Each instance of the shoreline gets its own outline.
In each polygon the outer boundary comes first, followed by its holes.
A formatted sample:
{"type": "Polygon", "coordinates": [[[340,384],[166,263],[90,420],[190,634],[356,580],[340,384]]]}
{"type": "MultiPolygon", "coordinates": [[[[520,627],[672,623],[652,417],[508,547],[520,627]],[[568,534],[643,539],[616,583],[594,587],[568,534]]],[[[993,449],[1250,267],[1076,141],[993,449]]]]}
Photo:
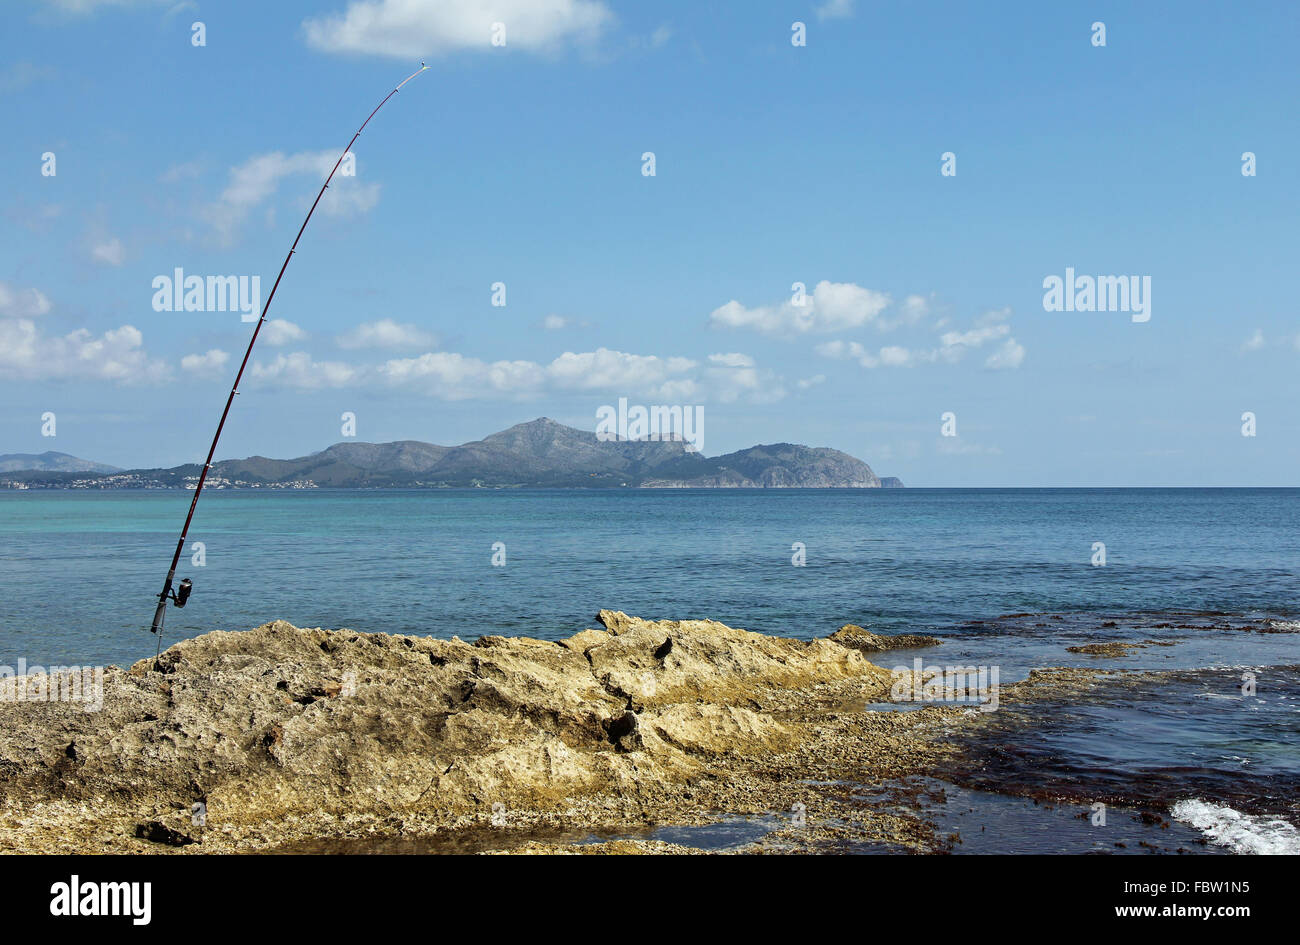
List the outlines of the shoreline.
{"type": "MultiPolygon", "coordinates": [[[[944,792],[944,769],[956,769],[964,749],[998,714],[959,704],[886,705],[896,674],[867,659],[878,651],[901,663],[903,645],[930,648],[935,638],[882,636],[849,625],[827,638],[808,641],[766,636],[706,620],[652,621],[601,610],[597,626],[560,641],[484,636],[478,642],[295,627],[280,620],[245,632],[218,631],[177,643],[160,656],[106,673],[103,711],[90,713],[65,703],[0,703],[0,850],[7,852],[279,852],[369,850],[510,852],[819,852],[832,850],[954,852],[929,799],[944,792]]],[[[1003,705],[1055,700],[1086,701],[1095,686],[1117,678],[1134,684],[1158,675],[1102,668],[1039,669],[1000,690],[1003,705]]]]}

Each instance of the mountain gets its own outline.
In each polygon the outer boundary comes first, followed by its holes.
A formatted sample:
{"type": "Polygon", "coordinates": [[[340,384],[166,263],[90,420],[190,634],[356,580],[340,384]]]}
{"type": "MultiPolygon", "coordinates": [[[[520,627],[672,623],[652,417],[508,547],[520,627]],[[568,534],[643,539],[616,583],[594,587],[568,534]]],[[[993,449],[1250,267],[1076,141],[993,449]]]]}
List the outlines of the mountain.
{"type": "Polygon", "coordinates": [[[643,487],[675,488],[820,488],[833,487],[878,488],[882,482],[866,463],[837,450],[782,443],[768,446],[758,446],[710,459],[690,454],[657,469],[639,484],[643,487]]]}
{"type": "Polygon", "coordinates": [[[338,487],[391,485],[400,483],[404,478],[429,471],[450,448],[414,441],[397,441],[384,444],[356,443],[338,443],[320,452],[296,459],[278,460],[258,456],[214,463],[212,475],[233,481],[258,482],[286,482],[310,480],[320,486],[338,487]]]}
{"type": "MultiPolygon", "coordinates": [[[[579,487],[734,488],[881,487],[883,483],[865,462],[836,450],[784,443],[754,447],[709,459],[691,451],[683,441],[602,441],[594,433],[569,427],[547,418],[541,418],[453,448],[409,440],[380,444],[344,442],[307,456],[282,461],[259,456],[215,462],[208,481],[214,488],[411,487],[579,487]]],[[[57,471],[24,474],[6,479],[32,486],[95,488],[150,488],[192,485],[201,469],[196,463],[169,469],[115,471],[96,480],[57,471]]]]}
{"type": "Polygon", "coordinates": [[[28,470],[47,472],[85,472],[108,473],[120,471],[115,467],[86,460],[60,452],[49,451],[39,454],[0,454],[0,474],[28,470]]]}

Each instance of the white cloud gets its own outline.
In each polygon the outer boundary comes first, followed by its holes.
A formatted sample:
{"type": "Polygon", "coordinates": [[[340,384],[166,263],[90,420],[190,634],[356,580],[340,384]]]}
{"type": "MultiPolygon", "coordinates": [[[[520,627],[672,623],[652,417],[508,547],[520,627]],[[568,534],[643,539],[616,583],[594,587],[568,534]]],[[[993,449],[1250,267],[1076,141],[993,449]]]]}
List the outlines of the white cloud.
{"type": "Polygon", "coordinates": [[[1004,370],[1018,368],[1024,360],[1026,353],[1026,349],[1013,338],[1007,338],[999,349],[990,355],[985,362],[985,367],[994,370],[1004,370]]]}
{"type": "Polygon", "coordinates": [[[865,368],[872,369],[883,366],[890,367],[910,367],[923,362],[932,362],[939,356],[937,351],[919,351],[896,345],[884,346],[874,353],[858,342],[844,342],[839,340],[816,345],[814,351],[825,357],[838,360],[849,359],[855,361],[865,368]]]}
{"type": "Polygon", "coordinates": [[[363,323],[356,328],[339,336],[337,342],[340,347],[346,349],[377,348],[397,349],[406,348],[432,347],[437,344],[436,336],[414,325],[398,323],[391,319],[382,319],[375,322],[363,323]]]}
{"type": "Polygon", "coordinates": [[[725,367],[741,367],[745,368],[754,366],[755,362],[752,357],[739,353],[720,353],[708,355],[708,360],[713,364],[725,367]]]}
{"type": "Polygon", "coordinates": [[[1007,336],[1010,332],[1010,326],[1006,324],[982,325],[964,332],[947,332],[940,336],[941,344],[946,347],[953,347],[960,346],[974,348],[982,346],[985,342],[1007,336]]]}
{"type": "Polygon", "coordinates": [[[307,333],[295,323],[282,319],[269,319],[258,336],[267,344],[278,347],[306,339],[307,333]]]}
{"type": "Polygon", "coordinates": [[[546,366],[546,377],[554,385],[564,389],[579,390],[605,389],[612,390],[626,389],[632,392],[653,394],[666,390],[665,385],[674,380],[681,380],[699,365],[695,361],[681,357],[666,357],[635,355],[601,347],[592,352],[579,353],[565,352],[546,366]]]}
{"type": "Polygon", "coordinates": [[[804,296],[802,304],[797,304],[791,299],[778,304],[749,308],[734,299],[710,313],[710,322],[716,326],[751,329],[777,336],[807,333],[822,333],[857,328],[872,322],[890,303],[889,295],[864,288],[852,283],[834,283],[824,280],[816,284],[812,293],[804,296]]]}
{"type": "Polygon", "coordinates": [[[854,12],[855,0],[827,0],[815,8],[815,13],[819,20],[851,17],[854,12]]]}
{"type": "Polygon", "coordinates": [[[879,356],[882,365],[889,366],[910,367],[923,357],[920,353],[912,351],[902,346],[885,346],[880,349],[879,356]]]}
{"type": "Polygon", "coordinates": [[[52,307],[49,299],[41,292],[35,288],[16,289],[4,282],[0,282],[0,317],[26,318],[37,317],[48,313],[52,307]]]}
{"type": "Polygon", "coordinates": [[[218,375],[229,359],[227,352],[219,349],[211,349],[204,354],[193,354],[184,356],[181,360],[181,367],[185,372],[202,376],[213,376],[218,375]]]}
{"type": "Polygon", "coordinates": [[[810,377],[797,380],[796,385],[799,389],[804,390],[817,386],[825,382],[826,378],[824,374],[818,374],[810,377]]]}
{"type": "Polygon", "coordinates": [[[150,359],[143,349],[141,332],[129,324],[96,336],[83,328],[60,337],[45,336],[30,319],[18,318],[0,321],[0,378],[28,380],[63,379],[86,379],[135,383],[157,382],[170,379],[171,370],[164,362],[150,359]]]}
{"type": "Polygon", "coordinates": [[[548,331],[554,331],[580,329],[585,329],[591,327],[591,322],[577,318],[548,313],[541,322],[541,327],[548,331]]]}
{"type": "Polygon", "coordinates": [[[307,352],[296,352],[286,355],[280,354],[270,363],[254,362],[251,367],[251,376],[256,380],[273,385],[308,390],[349,386],[361,376],[361,372],[352,366],[339,362],[317,362],[307,352]]]}
{"type": "MultiPolygon", "coordinates": [[[[312,152],[306,151],[287,155],[279,151],[256,155],[229,170],[228,184],[217,201],[202,209],[202,216],[214,229],[222,242],[229,243],[251,212],[274,196],[283,180],[293,175],[306,175],[316,180],[318,188],[338,160],[338,152],[324,150],[312,152]]],[[[323,214],[343,217],[367,212],[378,203],[380,191],[379,183],[364,183],[340,173],[336,175],[318,206],[323,214]]]]}
{"type": "Polygon", "coordinates": [[[892,330],[899,327],[913,325],[925,318],[930,312],[929,300],[922,296],[913,294],[906,297],[900,305],[895,316],[891,318],[878,318],[875,325],[883,330],[892,330]]]}
{"type": "Polygon", "coordinates": [[[723,353],[708,356],[709,368],[704,372],[708,388],[721,402],[733,402],[743,398],[751,403],[769,403],[784,399],[786,392],[779,379],[772,372],[759,369],[752,357],[739,353],[723,353]]]}
{"type": "Polygon", "coordinates": [[[758,368],[751,357],[735,353],[710,356],[705,364],[689,358],[639,355],[603,348],[587,352],[566,352],[546,363],[524,360],[487,361],[454,352],[432,352],[365,365],[315,361],[308,353],[299,352],[252,364],[251,376],[258,381],[307,390],[335,387],[394,388],[448,400],[531,397],[546,393],[601,391],[611,395],[646,396],[667,404],[709,398],[725,402],[742,399],[758,403],[774,402],[786,394],[779,377],[758,368]]]}
{"type": "Polygon", "coordinates": [[[115,236],[105,241],[94,245],[91,250],[92,259],[113,266],[121,266],[125,260],[125,248],[121,240],[115,236]]]}
{"type": "Polygon", "coordinates": [[[303,29],[308,45],[325,52],[380,55],[413,60],[469,49],[492,50],[493,23],[505,24],[506,49],[520,49],[530,52],[553,52],[567,43],[590,43],[613,21],[613,15],[601,0],[353,0],[342,13],[304,20],[303,29]]]}
{"type": "Polygon", "coordinates": [[[1253,333],[1241,346],[1243,351],[1254,351],[1262,349],[1265,345],[1265,338],[1262,329],[1256,329],[1253,333]]]}
{"type": "Polygon", "coordinates": [[[203,175],[205,168],[201,161],[196,160],[172,165],[159,177],[160,181],[166,183],[174,183],[179,181],[198,178],[203,175]]]}
{"type": "Polygon", "coordinates": [[[873,352],[859,342],[836,340],[815,345],[814,351],[821,356],[837,360],[853,360],[866,369],[881,367],[912,367],[923,364],[936,363],[954,364],[962,360],[968,351],[979,348],[992,341],[1003,339],[1002,345],[985,360],[984,367],[995,370],[1015,369],[1024,361],[1027,350],[1010,335],[1011,327],[1006,321],[1010,314],[1007,308],[986,313],[975,320],[975,326],[965,331],[947,331],[940,335],[938,347],[907,347],[899,345],[884,346],[873,352]]]}
{"type": "Polygon", "coordinates": [[[387,383],[444,399],[455,400],[481,397],[492,394],[525,394],[539,390],[545,382],[545,371],[539,364],[526,361],[507,361],[487,362],[452,352],[431,352],[412,358],[390,360],[378,368],[378,374],[387,383]]]}

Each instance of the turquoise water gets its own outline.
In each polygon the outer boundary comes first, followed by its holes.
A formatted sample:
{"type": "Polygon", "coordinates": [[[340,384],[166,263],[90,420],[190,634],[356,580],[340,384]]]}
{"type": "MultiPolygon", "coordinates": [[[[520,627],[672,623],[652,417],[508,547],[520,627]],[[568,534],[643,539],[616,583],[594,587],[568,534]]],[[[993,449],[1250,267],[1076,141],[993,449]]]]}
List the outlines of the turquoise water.
{"type": "MultiPolygon", "coordinates": [[[[473,638],[485,632],[559,638],[588,626],[602,606],[648,617],[711,617],[744,628],[805,638],[829,633],[847,621],[886,630],[950,631],[974,620],[1015,612],[1221,611],[1234,614],[1294,614],[1300,567],[1300,489],[1114,490],[900,490],[316,491],[294,492],[216,491],[203,495],[190,538],[206,545],[206,567],[191,566],[189,546],[177,576],[191,576],[196,587],[188,608],[168,611],[167,642],[215,629],[243,629],[280,617],[301,625],[473,638]],[[1091,566],[1096,540],[1106,544],[1106,567],[1091,566]],[[794,542],[806,545],[806,567],[791,565],[794,542]],[[493,545],[505,543],[506,566],[492,567],[493,545]]],[[[0,662],[129,663],[154,651],[148,623],[190,495],[182,492],[0,492],[0,662]]]]}

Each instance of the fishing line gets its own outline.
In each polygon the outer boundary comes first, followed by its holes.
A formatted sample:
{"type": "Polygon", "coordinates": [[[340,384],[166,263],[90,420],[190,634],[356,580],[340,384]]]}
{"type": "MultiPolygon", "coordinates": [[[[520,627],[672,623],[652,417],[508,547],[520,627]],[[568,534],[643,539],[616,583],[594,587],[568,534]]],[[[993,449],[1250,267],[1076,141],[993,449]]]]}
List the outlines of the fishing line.
{"type": "Polygon", "coordinates": [[[160,652],[163,625],[168,601],[174,602],[178,608],[184,607],[191,593],[192,585],[188,578],[182,580],[178,588],[173,589],[173,582],[180,557],[183,551],[197,503],[213,463],[213,457],[242,377],[277,289],[305,229],[337,170],[357,139],[373,117],[404,85],[429,68],[422,62],[421,67],[396,86],[374,109],[357,130],[331,170],[306,216],[280,269],[251,337],[236,376],[206,457],[162,590],[158,595],[158,602],[150,631],[158,635],[158,652],[160,652]]]}

